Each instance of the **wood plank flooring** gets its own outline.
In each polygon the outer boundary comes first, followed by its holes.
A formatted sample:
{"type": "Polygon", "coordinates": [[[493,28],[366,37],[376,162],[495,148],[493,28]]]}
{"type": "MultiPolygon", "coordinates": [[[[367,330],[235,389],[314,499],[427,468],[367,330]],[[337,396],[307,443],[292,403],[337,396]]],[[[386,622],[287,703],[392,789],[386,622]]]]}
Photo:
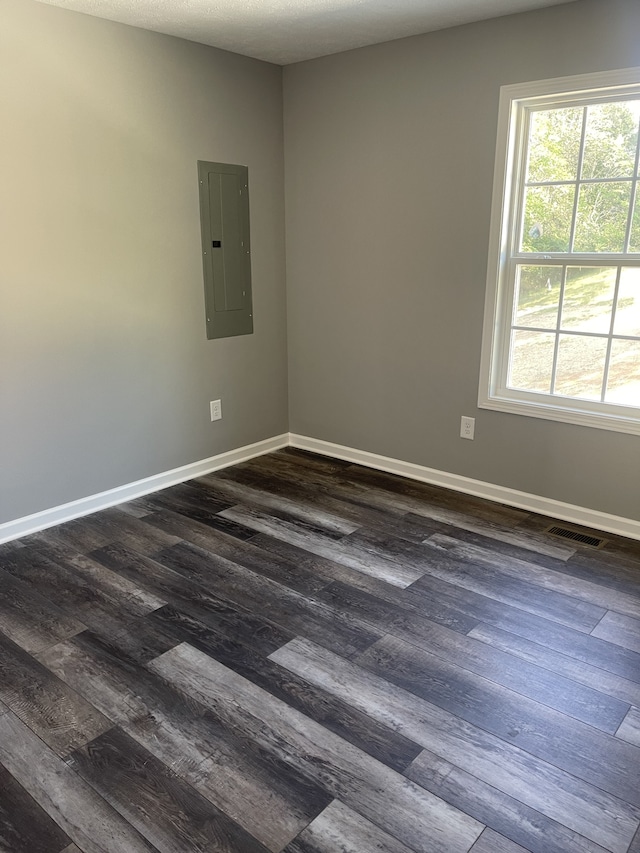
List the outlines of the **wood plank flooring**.
{"type": "Polygon", "coordinates": [[[599,552],[543,533],[550,519],[332,459],[288,448],[0,547],[0,853],[481,853],[640,853],[640,543],[611,536],[599,552]]]}

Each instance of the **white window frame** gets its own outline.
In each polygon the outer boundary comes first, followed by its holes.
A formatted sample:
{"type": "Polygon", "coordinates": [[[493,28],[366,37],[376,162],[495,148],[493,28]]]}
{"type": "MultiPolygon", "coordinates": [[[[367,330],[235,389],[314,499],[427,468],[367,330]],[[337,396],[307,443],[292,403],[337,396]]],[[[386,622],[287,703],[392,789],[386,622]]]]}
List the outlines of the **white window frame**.
{"type": "MultiPolygon", "coordinates": [[[[526,108],[566,106],[640,96],[640,67],[621,70],[566,77],[501,87],[495,166],[478,404],[482,408],[640,435],[640,407],[619,406],[556,396],[517,391],[506,387],[506,380],[514,290],[509,270],[516,256],[521,263],[543,261],[546,255],[517,252],[519,217],[524,180],[524,163],[526,108]]],[[[631,264],[640,267],[640,254],[572,254],[570,264],[598,259],[602,266],[631,264]]]]}

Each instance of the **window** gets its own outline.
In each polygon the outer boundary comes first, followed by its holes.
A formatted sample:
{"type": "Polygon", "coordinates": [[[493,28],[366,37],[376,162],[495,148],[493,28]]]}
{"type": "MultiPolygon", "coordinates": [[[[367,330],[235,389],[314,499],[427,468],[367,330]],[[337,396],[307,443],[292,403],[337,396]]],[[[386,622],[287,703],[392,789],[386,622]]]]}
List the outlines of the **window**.
{"type": "Polygon", "coordinates": [[[640,434],[640,68],[504,87],[501,94],[479,403],[481,407],[640,434]]]}

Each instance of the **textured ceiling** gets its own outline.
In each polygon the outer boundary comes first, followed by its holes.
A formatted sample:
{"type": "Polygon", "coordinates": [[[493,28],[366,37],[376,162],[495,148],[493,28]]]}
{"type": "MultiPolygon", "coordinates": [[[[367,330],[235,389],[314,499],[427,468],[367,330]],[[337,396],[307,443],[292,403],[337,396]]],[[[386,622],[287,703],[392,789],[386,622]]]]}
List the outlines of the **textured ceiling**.
{"type": "Polygon", "coordinates": [[[574,0],[39,0],[46,3],[135,26],[188,39],[281,65],[330,54],[354,48],[471,22],[534,9],[563,4],[574,0]]]}

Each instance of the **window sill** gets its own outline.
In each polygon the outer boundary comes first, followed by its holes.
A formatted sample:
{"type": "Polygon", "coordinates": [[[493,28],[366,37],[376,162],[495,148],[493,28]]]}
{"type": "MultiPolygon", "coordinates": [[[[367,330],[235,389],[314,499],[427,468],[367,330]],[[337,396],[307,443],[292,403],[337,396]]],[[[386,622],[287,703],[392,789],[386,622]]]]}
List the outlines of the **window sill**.
{"type": "Polygon", "coordinates": [[[525,402],[495,395],[480,395],[478,402],[479,408],[553,421],[631,434],[640,435],[640,419],[634,415],[627,417],[615,414],[606,414],[586,409],[550,406],[544,403],[525,402]]]}

